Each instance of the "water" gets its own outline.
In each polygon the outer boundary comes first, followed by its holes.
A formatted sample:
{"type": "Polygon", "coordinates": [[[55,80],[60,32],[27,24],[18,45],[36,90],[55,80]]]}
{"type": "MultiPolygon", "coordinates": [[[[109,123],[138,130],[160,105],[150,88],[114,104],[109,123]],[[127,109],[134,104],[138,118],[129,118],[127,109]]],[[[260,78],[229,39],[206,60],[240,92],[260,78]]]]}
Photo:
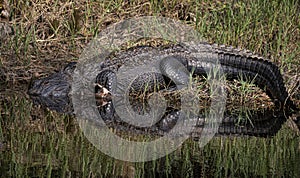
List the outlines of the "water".
{"type": "Polygon", "coordinates": [[[1,99],[0,122],[1,122],[0,139],[0,167],[1,177],[103,177],[130,177],[134,176],[139,177],[167,176],[172,177],[209,177],[213,176],[222,177],[243,177],[247,176],[272,177],[297,177],[300,173],[299,165],[300,161],[300,143],[299,130],[297,133],[297,127],[291,118],[283,123],[273,136],[256,137],[246,136],[218,136],[213,139],[203,148],[199,148],[197,142],[191,139],[186,141],[181,147],[171,154],[158,160],[141,163],[133,163],[116,160],[102,153],[93,146],[85,137],[82,133],[75,118],[55,113],[33,106],[30,101],[20,94],[4,94],[1,99]]]}

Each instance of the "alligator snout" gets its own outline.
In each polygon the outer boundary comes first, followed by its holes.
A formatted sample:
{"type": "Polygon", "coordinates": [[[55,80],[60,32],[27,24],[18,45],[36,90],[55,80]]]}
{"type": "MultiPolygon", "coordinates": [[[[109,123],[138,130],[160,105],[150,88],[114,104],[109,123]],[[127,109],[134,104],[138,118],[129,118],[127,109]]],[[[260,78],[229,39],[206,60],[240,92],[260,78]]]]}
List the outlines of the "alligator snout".
{"type": "Polygon", "coordinates": [[[28,93],[30,96],[38,96],[39,94],[38,89],[37,91],[36,87],[33,86],[37,85],[35,83],[37,82],[34,82],[30,84],[28,90],[27,94],[28,93]]]}
{"type": "Polygon", "coordinates": [[[36,81],[31,81],[31,82],[28,89],[28,94],[31,96],[37,96],[41,95],[41,93],[42,87],[41,89],[42,84],[42,80],[34,80],[36,81]]]}
{"type": "Polygon", "coordinates": [[[36,80],[32,83],[31,84],[28,91],[28,94],[33,97],[52,97],[56,98],[61,97],[65,97],[69,95],[70,89],[71,88],[70,85],[69,81],[65,79],[65,77],[58,73],[56,73],[44,78],[37,80],[36,80]]]}
{"type": "Polygon", "coordinates": [[[55,73],[45,78],[40,79],[35,81],[30,84],[28,91],[28,93],[32,99],[34,103],[40,105],[48,107],[50,109],[55,110],[59,112],[66,113],[71,113],[72,111],[72,106],[68,103],[70,103],[69,94],[71,89],[71,85],[69,80],[66,80],[66,77],[59,73],[55,73]]]}
{"type": "Polygon", "coordinates": [[[76,62],[70,62],[61,72],[55,73],[47,77],[37,80],[30,84],[30,86],[28,90],[28,94],[31,96],[42,97],[52,97],[59,98],[59,97],[63,98],[68,96],[71,88],[72,76],[72,74],[76,67],[76,62]]]}

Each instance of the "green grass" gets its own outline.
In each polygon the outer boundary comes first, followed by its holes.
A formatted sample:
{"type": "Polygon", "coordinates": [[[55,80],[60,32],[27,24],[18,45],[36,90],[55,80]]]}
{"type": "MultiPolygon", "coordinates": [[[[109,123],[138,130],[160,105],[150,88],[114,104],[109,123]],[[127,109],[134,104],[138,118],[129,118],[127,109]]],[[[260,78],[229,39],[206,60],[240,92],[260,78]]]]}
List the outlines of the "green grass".
{"type": "MultiPolygon", "coordinates": [[[[288,123],[284,124],[283,128],[274,138],[215,138],[202,149],[197,148],[198,142],[187,141],[183,146],[173,153],[161,159],[144,163],[130,163],[116,160],[103,154],[90,144],[79,128],[74,118],[34,107],[29,99],[25,94],[31,77],[44,76],[62,67],[65,63],[79,58],[80,54],[89,41],[109,25],[127,18],[148,15],[164,16],[181,20],[198,30],[209,42],[229,45],[248,49],[261,55],[276,63],[280,68],[289,92],[298,105],[300,104],[299,86],[300,56],[300,4],[298,0],[268,1],[255,0],[251,1],[206,1],[178,0],[169,2],[153,0],[148,2],[144,2],[139,0],[127,2],[119,1],[98,1],[94,0],[86,1],[57,1],[47,4],[43,1],[15,0],[9,0],[11,18],[9,22],[14,28],[15,34],[0,45],[0,65],[6,73],[5,82],[1,81],[0,94],[0,166],[2,177],[13,177],[33,176],[42,177],[99,177],[124,176],[135,173],[135,177],[143,177],[158,175],[184,177],[242,177],[246,176],[261,177],[295,177],[299,176],[300,150],[299,146],[300,140],[299,136],[290,128],[288,123]]],[[[254,90],[251,82],[243,80],[231,86],[232,96],[237,90],[242,95],[238,99],[248,96],[262,98],[254,90]]],[[[252,100],[244,100],[242,102],[248,103],[252,100]]]]}

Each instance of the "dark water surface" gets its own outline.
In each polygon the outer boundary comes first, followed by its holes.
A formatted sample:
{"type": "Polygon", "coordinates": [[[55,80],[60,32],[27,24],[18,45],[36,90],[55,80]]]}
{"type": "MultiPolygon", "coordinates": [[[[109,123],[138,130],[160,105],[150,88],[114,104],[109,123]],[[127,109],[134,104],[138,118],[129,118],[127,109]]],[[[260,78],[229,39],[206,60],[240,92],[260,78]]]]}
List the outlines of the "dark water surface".
{"type": "MultiPolygon", "coordinates": [[[[263,116],[267,117],[263,127],[269,125],[275,129],[270,129],[270,134],[266,133],[258,137],[251,136],[229,135],[219,134],[214,138],[203,148],[199,148],[198,142],[191,139],[187,140],[181,147],[171,154],[157,160],[141,163],[134,163],[126,162],[114,159],[102,153],[89,142],[83,134],[78,125],[77,120],[73,117],[63,115],[40,108],[31,105],[31,101],[20,94],[7,94],[2,96],[1,102],[0,119],[1,124],[0,135],[0,171],[1,177],[134,177],[211,177],[253,177],[298,177],[300,174],[299,163],[300,165],[300,142],[299,131],[296,124],[292,120],[294,116],[284,117],[282,121],[278,118],[263,116]]],[[[247,127],[251,128],[251,124],[238,126],[241,129],[247,127]]]]}

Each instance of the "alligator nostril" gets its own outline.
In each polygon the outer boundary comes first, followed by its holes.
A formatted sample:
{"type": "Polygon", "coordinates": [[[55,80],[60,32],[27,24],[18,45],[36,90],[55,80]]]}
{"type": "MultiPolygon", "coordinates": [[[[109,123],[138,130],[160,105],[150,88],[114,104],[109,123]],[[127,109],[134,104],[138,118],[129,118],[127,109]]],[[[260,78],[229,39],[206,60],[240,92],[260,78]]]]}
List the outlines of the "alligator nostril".
{"type": "Polygon", "coordinates": [[[36,95],[34,96],[38,95],[38,90],[36,89],[38,85],[37,86],[37,82],[33,82],[31,81],[29,85],[28,92],[29,95],[36,95]]]}

